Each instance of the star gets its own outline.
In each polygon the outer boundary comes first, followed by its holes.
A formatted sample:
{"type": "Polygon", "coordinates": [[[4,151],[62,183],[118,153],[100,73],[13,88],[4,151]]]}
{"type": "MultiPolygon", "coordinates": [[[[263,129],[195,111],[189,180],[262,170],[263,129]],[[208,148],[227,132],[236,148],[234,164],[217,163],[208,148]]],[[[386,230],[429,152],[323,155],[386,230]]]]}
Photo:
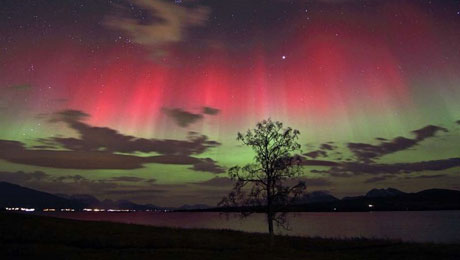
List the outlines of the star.
{"type": "Polygon", "coordinates": [[[283,55],[282,58],[284,61],[286,58],[286,56],[283,55]]]}

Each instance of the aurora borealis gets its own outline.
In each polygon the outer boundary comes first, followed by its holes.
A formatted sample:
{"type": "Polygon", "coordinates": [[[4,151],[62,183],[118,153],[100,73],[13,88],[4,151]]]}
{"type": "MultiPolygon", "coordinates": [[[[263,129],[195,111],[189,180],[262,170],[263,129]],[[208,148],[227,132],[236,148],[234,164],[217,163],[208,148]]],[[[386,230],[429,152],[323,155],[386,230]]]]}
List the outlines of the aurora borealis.
{"type": "Polygon", "coordinates": [[[300,130],[308,190],[326,190],[338,196],[356,195],[375,187],[393,187],[408,191],[432,188],[460,189],[460,101],[460,2],[452,0],[439,1],[353,0],[182,0],[112,0],[31,0],[27,1],[3,0],[0,10],[0,179],[52,193],[84,193],[103,198],[124,199],[167,206],[195,203],[215,204],[231,187],[224,171],[230,166],[250,162],[252,152],[236,142],[236,134],[254,126],[256,122],[268,117],[300,130]]]}

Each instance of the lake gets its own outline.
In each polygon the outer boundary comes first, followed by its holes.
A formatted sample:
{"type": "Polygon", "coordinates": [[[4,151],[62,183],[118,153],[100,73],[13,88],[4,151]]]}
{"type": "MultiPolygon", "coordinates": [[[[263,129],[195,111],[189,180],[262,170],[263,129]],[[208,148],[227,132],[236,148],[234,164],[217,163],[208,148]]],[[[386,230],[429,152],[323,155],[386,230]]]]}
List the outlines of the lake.
{"type": "MultiPolygon", "coordinates": [[[[341,212],[309,213],[289,213],[288,217],[291,230],[287,231],[280,228],[275,229],[277,234],[281,234],[312,237],[341,238],[359,237],[372,238],[399,239],[405,241],[447,243],[460,243],[460,211],[402,211],[398,212],[341,212]]],[[[119,213],[95,212],[40,212],[35,214],[72,219],[98,221],[106,221],[170,227],[189,228],[230,229],[251,232],[266,232],[265,214],[254,214],[244,219],[238,218],[237,214],[223,215],[218,213],[202,212],[198,213],[192,212],[171,212],[167,213],[147,212],[119,213]]]]}

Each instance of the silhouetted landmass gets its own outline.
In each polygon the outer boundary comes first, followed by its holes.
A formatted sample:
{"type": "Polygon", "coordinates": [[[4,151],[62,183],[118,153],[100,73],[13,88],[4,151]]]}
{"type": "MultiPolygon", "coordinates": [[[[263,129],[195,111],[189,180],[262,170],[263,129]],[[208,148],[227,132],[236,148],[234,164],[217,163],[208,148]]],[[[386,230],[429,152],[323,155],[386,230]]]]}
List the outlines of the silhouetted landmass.
{"type": "Polygon", "coordinates": [[[427,243],[421,244],[387,240],[374,240],[358,238],[352,239],[330,239],[277,236],[275,246],[269,250],[267,235],[263,234],[224,230],[161,228],[148,226],[103,222],[80,221],[30,215],[7,213],[0,213],[0,247],[2,259],[81,259],[220,259],[308,259],[312,260],[331,259],[435,259],[460,259],[460,245],[435,244],[427,243]]]}
{"type": "MultiPolygon", "coordinates": [[[[317,191],[306,194],[294,205],[287,207],[285,211],[308,212],[330,212],[337,211],[344,212],[348,211],[352,212],[371,211],[404,211],[408,210],[412,211],[423,210],[460,210],[460,191],[455,190],[437,189],[431,189],[422,191],[415,193],[406,193],[393,188],[386,189],[372,189],[366,195],[353,197],[346,197],[340,200],[327,192],[317,191]]],[[[61,209],[62,208],[72,208],[76,210],[81,210],[85,208],[116,209],[123,209],[143,211],[150,210],[202,211],[240,212],[243,208],[212,208],[205,204],[185,205],[177,208],[167,207],[161,207],[150,204],[145,205],[139,204],[126,200],[105,200],[101,201],[93,196],[84,194],[77,195],[51,194],[23,187],[18,185],[5,182],[0,182],[0,209],[7,207],[20,207],[40,209],[49,208],[61,209]]],[[[249,209],[255,212],[264,212],[264,207],[253,207],[249,209]]]]}
{"type": "Polygon", "coordinates": [[[385,189],[373,189],[369,191],[366,195],[366,197],[371,198],[391,197],[398,196],[406,194],[406,193],[396,189],[392,188],[389,188],[385,189]]]}
{"type": "Polygon", "coordinates": [[[393,194],[373,190],[364,196],[359,197],[347,198],[334,202],[328,203],[315,203],[300,205],[291,209],[295,211],[404,211],[409,210],[413,211],[422,210],[456,210],[460,209],[460,191],[439,189],[431,189],[413,193],[409,193],[397,192],[393,194]]]}
{"type": "Polygon", "coordinates": [[[119,209],[140,210],[138,211],[147,210],[158,210],[171,209],[169,208],[165,208],[150,204],[139,204],[132,202],[128,200],[118,200],[114,201],[114,200],[107,199],[100,201],[96,197],[86,194],[69,195],[61,194],[55,194],[58,196],[83,203],[86,207],[90,208],[107,209],[119,209]]]}
{"type": "Polygon", "coordinates": [[[137,204],[127,200],[120,200],[116,201],[108,200],[101,201],[93,196],[84,194],[79,195],[51,194],[23,187],[18,185],[5,182],[0,182],[0,208],[2,209],[6,207],[15,207],[34,208],[38,210],[48,208],[61,209],[65,209],[69,208],[77,210],[81,210],[85,208],[116,209],[141,210],[163,210],[169,208],[161,208],[151,204],[145,205],[137,204]]]}
{"type": "Polygon", "coordinates": [[[67,208],[82,209],[85,205],[80,202],[63,198],[47,193],[23,187],[18,185],[5,182],[0,182],[0,208],[9,207],[14,207],[37,208],[67,208]]]}
{"type": "MultiPolygon", "coordinates": [[[[431,189],[422,191],[415,193],[407,193],[391,188],[386,189],[374,189],[368,192],[366,195],[354,197],[346,197],[340,200],[326,193],[316,192],[310,194],[310,198],[302,199],[295,205],[289,207],[284,211],[307,212],[352,212],[375,211],[414,211],[437,210],[460,210],[460,191],[443,189],[431,189]]],[[[215,208],[204,210],[196,210],[199,211],[209,211],[232,212],[242,211],[244,209],[232,207],[234,208],[215,208]]],[[[264,212],[264,207],[254,207],[250,209],[257,212],[264,212]]]]}
{"type": "Polygon", "coordinates": [[[211,207],[205,204],[194,204],[192,205],[186,204],[184,205],[183,205],[177,208],[177,210],[188,210],[203,209],[207,209],[211,207]]]}
{"type": "Polygon", "coordinates": [[[302,199],[301,198],[297,204],[305,204],[318,203],[322,203],[335,202],[340,200],[327,192],[321,191],[313,191],[315,192],[308,193],[304,195],[302,199]]]}

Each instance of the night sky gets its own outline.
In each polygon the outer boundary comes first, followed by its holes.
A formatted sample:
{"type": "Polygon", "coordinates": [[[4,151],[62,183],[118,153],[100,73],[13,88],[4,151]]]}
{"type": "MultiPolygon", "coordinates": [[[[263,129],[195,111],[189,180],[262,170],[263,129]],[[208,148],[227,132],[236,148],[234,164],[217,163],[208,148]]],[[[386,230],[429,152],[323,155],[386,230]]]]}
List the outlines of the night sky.
{"type": "Polygon", "coordinates": [[[112,0],[2,0],[0,6],[0,181],[10,182],[52,193],[90,194],[102,199],[125,199],[164,206],[176,206],[188,203],[215,204],[232,188],[225,169],[252,161],[252,151],[236,142],[236,133],[254,127],[256,122],[268,118],[300,130],[305,178],[309,191],[324,190],[339,197],[362,194],[372,188],[394,187],[408,192],[431,188],[460,189],[460,1],[342,0],[112,0]]]}

